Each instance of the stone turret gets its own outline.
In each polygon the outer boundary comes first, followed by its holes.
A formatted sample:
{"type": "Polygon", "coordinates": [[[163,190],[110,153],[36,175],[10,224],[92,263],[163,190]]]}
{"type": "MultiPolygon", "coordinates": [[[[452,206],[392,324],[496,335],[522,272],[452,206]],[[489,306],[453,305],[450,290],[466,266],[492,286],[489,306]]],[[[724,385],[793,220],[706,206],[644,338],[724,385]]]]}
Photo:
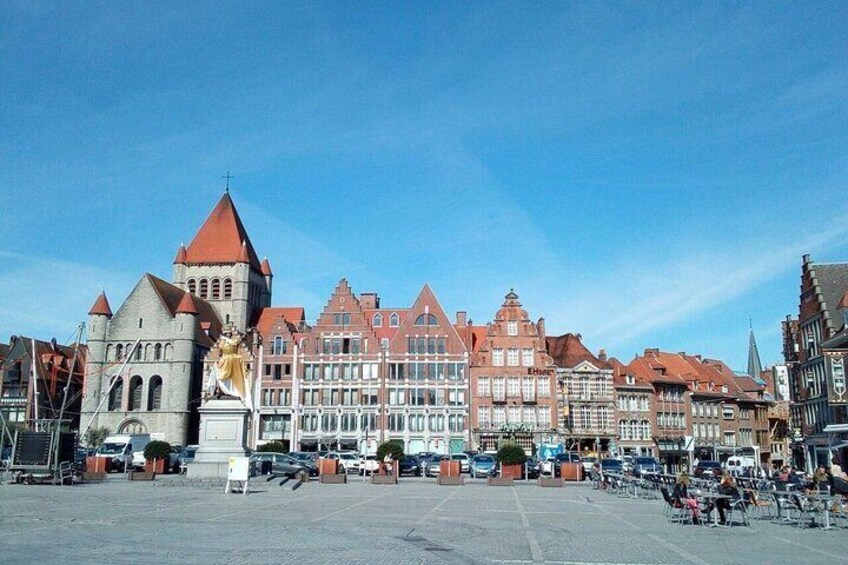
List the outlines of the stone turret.
{"type": "MultiPolygon", "coordinates": [[[[108,333],[109,323],[113,314],[104,290],[97,298],[89,312],[88,333],[87,345],[89,352],[86,358],[86,374],[88,379],[93,379],[96,386],[91,388],[91,390],[99,391],[103,390],[105,364],[106,360],[106,341],[108,333]]],[[[82,411],[94,412],[100,400],[99,394],[84,396],[82,411]]]]}

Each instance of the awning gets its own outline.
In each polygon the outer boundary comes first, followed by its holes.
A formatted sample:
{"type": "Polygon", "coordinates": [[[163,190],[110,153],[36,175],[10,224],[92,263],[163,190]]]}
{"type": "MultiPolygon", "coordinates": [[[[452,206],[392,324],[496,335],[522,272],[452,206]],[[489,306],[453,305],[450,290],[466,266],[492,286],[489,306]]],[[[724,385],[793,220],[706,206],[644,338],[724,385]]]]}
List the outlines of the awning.
{"type": "Polygon", "coordinates": [[[823,431],[825,433],[848,433],[848,424],[832,424],[825,427],[823,431]]]}

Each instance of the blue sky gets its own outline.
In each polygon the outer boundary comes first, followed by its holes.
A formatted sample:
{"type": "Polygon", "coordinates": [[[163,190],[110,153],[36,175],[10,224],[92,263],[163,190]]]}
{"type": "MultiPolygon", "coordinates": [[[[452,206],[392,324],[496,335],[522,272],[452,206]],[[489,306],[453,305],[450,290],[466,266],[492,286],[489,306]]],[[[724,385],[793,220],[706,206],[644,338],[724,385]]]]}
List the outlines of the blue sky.
{"type": "Polygon", "coordinates": [[[744,369],[750,316],[765,364],[780,359],[779,320],[797,310],[801,254],[822,262],[848,259],[846,3],[285,3],[5,3],[0,4],[0,206],[0,340],[19,333],[66,340],[102,288],[116,308],[145,270],[168,278],[177,245],[189,241],[222,192],[224,172],[235,174],[232,193],[259,254],[268,256],[275,271],[274,305],[303,304],[314,319],[340,277],[347,277],[356,292],[379,291],[384,305],[410,305],[424,282],[429,282],[448,312],[467,309],[475,323],[488,321],[513,286],[533,317],[546,316],[549,333],[579,331],[588,345],[627,360],[646,347],[703,353],[744,369]]]}

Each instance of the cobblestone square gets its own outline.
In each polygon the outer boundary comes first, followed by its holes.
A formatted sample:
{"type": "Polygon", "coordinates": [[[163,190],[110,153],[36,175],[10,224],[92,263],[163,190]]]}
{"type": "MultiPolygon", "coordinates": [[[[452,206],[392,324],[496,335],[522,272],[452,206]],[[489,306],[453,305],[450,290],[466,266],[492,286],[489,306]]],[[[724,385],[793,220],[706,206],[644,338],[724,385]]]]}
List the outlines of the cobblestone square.
{"type": "Polygon", "coordinates": [[[345,485],[307,484],[296,490],[259,480],[248,495],[224,494],[221,489],[168,486],[172,478],[163,476],[153,483],[132,483],[115,476],[103,483],[68,487],[0,486],[3,513],[0,519],[0,544],[3,564],[75,562],[148,563],[573,563],[713,564],[750,563],[794,564],[825,560],[830,563],[848,563],[848,531],[805,530],[756,519],[747,527],[716,529],[668,524],[659,501],[620,499],[592,489],[587,483],[543,490],[532,483],[509,487],[488,487],[481,481],[470,481],[463,487],[438,487],[433,480],[407,479],[397,486],[375,486],[355,480],[345,485]]]}

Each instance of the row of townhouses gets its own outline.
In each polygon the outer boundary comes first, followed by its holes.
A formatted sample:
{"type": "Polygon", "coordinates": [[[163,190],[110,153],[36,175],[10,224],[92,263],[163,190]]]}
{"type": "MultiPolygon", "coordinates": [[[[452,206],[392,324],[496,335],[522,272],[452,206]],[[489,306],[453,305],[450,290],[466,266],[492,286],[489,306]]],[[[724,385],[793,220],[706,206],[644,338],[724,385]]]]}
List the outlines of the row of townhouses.
{"type": "MultiPolygon", "coordinates": [[[[844,388],[845,319],[848,300],[831,310],[836,290],[821,290],[824,283],[848,290],[848,279],[834,282],[805,258],[800,320],[786,320],[787,364],[762,372],[752,332],[748,373],[736,373],[719,360],[649,349],[627,363],[587,349],[578,334],[547,336],[543,317],[533,320],[514,291],[508,292],[486,325],[474,324],[462,310],[450,316],[427,284],[409,305],[385,307],[377,293],[355,293],[345,278],[340,281],[317,318],[309,320],[303,307],[271,307],[273,275],[268,258],[260,261],[229,194],[225,193],[188,246],[178,247],[170,282],[145,273],[114,314],[105,293],[99,295],[89,313],[87,345],[73,350],[83,371],[68,377],[70,348],[36,346],[36,360],[55,359],[53,382],[74,382],[82,393],[81,405],[70,411],[72,420],[120,432],[155,432],[180,445],[197,441],[199,406],[217,339],[228,326],[246,335],[255,396],[250,442],[281,441],[293,450],[354,449],[371,453],[382,440],[402,440],[407,452],[492,450],[508,438],[531,452],[544,444],[563,444],[572,451],[658,456],[671,469],[681,467],[692,456],[705,460],[746,453],[765,463],[789,462],[792,424],[814,436],[833,422],[845,422],[844,406],[839,410],[844,388]]],[[[3,371],[0,408],[8,421],[30,420],[36,407],[47,405],[51,388],[34,386],[42,377],[29,369],[31,339],[15,337],[10,345],[0,349],[3,371]]]]}

